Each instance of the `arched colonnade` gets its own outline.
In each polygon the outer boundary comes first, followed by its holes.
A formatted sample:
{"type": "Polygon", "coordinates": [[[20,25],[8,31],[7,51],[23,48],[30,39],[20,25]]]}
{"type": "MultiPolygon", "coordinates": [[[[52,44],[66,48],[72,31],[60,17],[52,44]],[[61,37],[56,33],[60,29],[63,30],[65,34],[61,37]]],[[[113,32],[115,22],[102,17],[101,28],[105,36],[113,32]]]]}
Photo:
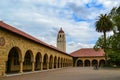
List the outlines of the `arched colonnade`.
{"type": "Polygon", "coordinates": [[[33,53],[32,50],[26,50],[26,52],[24,53],[22,53],[20,48],[16,47],[12,47],[9,51],[8,56],[6,63],[6,73],[16,73],[20,72],[21,73],[31,71],[45,70],[50,69],[58,68],[69,67],[73,65],[73,64],[72,61],[73,63],[72,59],[67,58],[64,56],[59,55],[55,55],[48,53],[40,53],[42,52],[33,53]]]}
{"type": "Polygon", "coordinates": [[[80,67],[90,67],[95,65],[96,64],[100,67],[104,66],[105,64],[105,59],[103,58],[89,58],[87,59],[77,59],[75,63],[75,66],[80,67]]]}

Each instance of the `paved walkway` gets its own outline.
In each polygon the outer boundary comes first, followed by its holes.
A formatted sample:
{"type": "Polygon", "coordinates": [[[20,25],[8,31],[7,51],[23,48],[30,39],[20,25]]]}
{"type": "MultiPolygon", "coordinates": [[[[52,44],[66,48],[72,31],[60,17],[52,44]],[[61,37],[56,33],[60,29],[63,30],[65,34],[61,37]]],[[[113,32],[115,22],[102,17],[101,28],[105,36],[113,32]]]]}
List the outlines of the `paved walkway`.
{"type": "Polygon", "coordinates": [[[46,71],[38,72],[27,74],[22,75],[10,76],[0,78],[0,80],[120,80],[120,69],[105,69],[93,70],[93,68],[90,68],[86,67],[84,68],[67,68],[54,70],[50,70],[46,71]]]}

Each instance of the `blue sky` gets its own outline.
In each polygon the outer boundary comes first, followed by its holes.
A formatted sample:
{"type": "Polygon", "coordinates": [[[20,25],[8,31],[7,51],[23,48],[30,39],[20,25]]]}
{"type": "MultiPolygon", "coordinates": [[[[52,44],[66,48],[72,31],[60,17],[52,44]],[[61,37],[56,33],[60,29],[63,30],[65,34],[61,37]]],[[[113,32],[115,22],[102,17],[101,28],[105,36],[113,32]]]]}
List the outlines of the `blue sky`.
{"type": "MultiPolygon", "coordinates": [[[[99,18],[97,17],[101,14],[109,13],[109,12],[112,8],[120,5],[120,0],[0,0],[0,20],[1,20],[33,36],[51,45],[57,46],[56,45],[56,37],[59,30],[62,27],[66,34],[67,46],[67,51],[68,53],[72,52],[81,48],[92,48],[97,40],[98,38],[101,34],[96,32],[95,29],[95,21],[99,18]]],[[[110,35],[113,33],[111,32],[107,34],[110,35]]]]}

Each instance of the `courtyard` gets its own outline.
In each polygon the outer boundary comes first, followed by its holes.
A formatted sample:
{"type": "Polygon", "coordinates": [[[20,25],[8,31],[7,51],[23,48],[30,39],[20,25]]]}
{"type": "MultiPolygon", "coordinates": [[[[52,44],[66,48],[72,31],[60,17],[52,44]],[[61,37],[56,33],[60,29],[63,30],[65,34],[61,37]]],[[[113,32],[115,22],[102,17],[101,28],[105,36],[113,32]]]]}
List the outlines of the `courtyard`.
{"type": "Polygon", "coordinates": [[[39,72],[41,71],[37,72],[29,73],[28,72],[21,75],[22,74],[16,74],[12,75],[12,74],[6,76],[8,77],[1,77],[0,80],[120,80],[120,69],[104,69],[94,70],[93,67],[68,67],[70,68],[55,69],[50,70],[46,70],[39,72]]]}

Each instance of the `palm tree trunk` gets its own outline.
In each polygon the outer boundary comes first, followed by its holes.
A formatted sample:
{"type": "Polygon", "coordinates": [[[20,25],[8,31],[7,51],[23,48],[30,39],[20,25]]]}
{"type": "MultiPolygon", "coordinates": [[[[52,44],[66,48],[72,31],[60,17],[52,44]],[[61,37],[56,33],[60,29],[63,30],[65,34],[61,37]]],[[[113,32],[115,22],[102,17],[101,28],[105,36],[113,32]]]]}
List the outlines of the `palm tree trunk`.
{"type": "Polygon", "coordinates": [[[107,49],[106,40],[106,32],[104,32],[104,46],[105,58],[105,63],[107,66],[107,56],[108,58],[106,50],[107,49]]]}
{"type": "Polygon", "coordinates": [[[106,32],[104,32],[104,49],[106,49],[106,32]]]}

